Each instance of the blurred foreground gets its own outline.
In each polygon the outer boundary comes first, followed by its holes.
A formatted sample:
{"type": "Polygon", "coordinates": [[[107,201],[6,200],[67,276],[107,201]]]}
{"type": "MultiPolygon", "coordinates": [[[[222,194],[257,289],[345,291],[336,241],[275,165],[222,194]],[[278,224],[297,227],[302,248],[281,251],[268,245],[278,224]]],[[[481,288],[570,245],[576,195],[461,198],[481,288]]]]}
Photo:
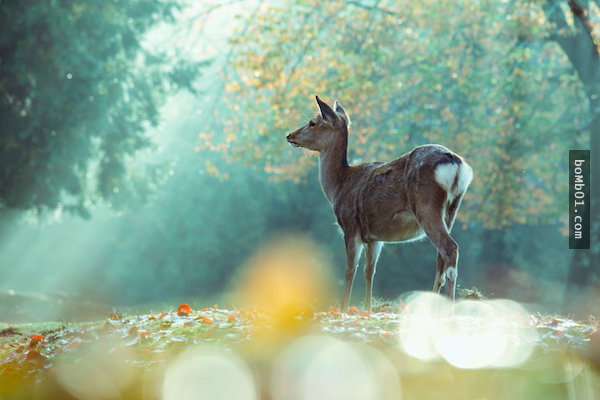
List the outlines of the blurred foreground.
{"type": "Polygon", "coordinates": [[[426,292],[414,292],[391,304],[380,304],[370,316],[354,306],[347,315],[327,306],[334,303],[327,265],[312,244],[299,238],[288,238],[267,247],[247,264],[246,273],[232,290],[230,301],[238,306],[223,308],[216,306],[195,309],[183,303],[176,310],[129,316],[114,313],[102,321],[41,328],[10,326],[0,331],[0,399],[184,399],[434,399],[600,399],[600,336],[595,318],[583,323],[564,318],[532,314],[516,302],[507,300],[464,299],[452,304],[442,297],[426,292]]]}

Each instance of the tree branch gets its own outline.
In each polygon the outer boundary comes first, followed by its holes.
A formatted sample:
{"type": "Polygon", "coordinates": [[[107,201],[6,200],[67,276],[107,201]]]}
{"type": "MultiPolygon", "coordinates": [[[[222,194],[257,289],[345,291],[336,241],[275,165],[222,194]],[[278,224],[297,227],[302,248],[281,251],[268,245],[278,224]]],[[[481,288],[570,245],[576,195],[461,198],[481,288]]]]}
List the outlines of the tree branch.
{"type": "MultiPolygon", "coordinates": [[[[568,0],[568,4],[570,9],[573,14],[575,22],[575,32],[570,35],[561,35],[560,32],[549,37],[558,43],[571,62],[583,84],[589,99],[597,99],[598,84],[600,77],[600,62],[598,50],[594,42],[592,34],[592,26],[586,11],[577,0],[568,0]]],[[[557,0],[547,0],[543,5],[544,12],[549,20],[556,25],[559,30],[569,29],[569,26],[557,0]]]]}
{"type": "Polygon", "coordinates": [[[377,5],[368,5],[356,0],[347,0],[346,3],[354,6],[360,8],[370,11],[375,11],[388,15],[400,17],[403,16],[398,12],[394,11],[380,6],[376,4],[377,5]]]}
{"type": "MultiPolygon", "coordinates": [[[[557,27],[557,31],[567,30],[569,29],[569,25],[564,14],[563,13],[558,1],[548,0],[543,3],[542,7],[547,19],[557,27]]],[[[573,37],[562,35],[559,32],[550,34],[550,39],[557,42],[568,56],[574,41],[573,37]]]]}
{"type": "Polygon", "coordinates": [[[569,7],[574,15],[581,25],[585,30],[589,39],[593,42],[593,35],[592,37],[593,28],[587,10],[583,7],[575,0],[568,0],[569,7]]]}

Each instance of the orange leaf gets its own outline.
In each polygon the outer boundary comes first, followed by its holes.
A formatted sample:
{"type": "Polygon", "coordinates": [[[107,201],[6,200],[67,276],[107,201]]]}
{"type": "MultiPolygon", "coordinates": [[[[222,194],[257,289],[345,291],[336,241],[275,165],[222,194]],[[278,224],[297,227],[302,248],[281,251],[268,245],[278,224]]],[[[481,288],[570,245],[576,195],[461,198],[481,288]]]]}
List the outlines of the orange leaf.
{"type": "Polygon", "coordinates": [[[188,316],[192,313],[192,309],[190,305],[188,304],[180,304],[177,311],[177,315],[180,316],[188,316]]]}
{"type": "Polygon", "coordinates": [[[337,307],[330,307],[329,311],[328,309],[328,314],[331,316],[335,317],[339,317],[341,314],[341,312],[339,308],[337,307]]]}
{"type": "Polygon", "coordinates": [[[202,317],[199,319],[201,323],[208,325],[209,325],[213,324],[213,320],[210,318],[206,317],[202,317]]]}
{"type": "Polygon", "coordinates": [[[46,338],[42,335],[33,335],[31,338],[29,345],[30,347],[34,347],[36,346],[46,338]]]}
{"type": "Polygon", "coordinates": [[[119,313],[115,312],[112,312],[110,316],[110,320],[115,320],[113,321],[121,320],[122,318],[122,317],[119,313]]]}
{"type": "Polygon", "coordinates": [[[348,314],[353,315],[359,314],[360,312],[360,310],[355,306],[349,307],[348,314]]]}
{"type": "Polygon", "coordinates": [[[231,314],[228,317],[227,321],[231,323],[233,323],[237,321],[237,317],[235,315],[231,314]]]}

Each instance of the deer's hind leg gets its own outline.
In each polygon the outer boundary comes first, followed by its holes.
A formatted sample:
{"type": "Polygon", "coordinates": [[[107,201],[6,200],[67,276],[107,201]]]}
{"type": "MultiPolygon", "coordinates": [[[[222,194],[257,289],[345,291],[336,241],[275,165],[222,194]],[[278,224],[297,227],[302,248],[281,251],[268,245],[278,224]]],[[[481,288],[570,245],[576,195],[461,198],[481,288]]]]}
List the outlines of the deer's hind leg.
{"type": "MultiPolygon", "coordinates": [[[[444,218],[448,232],[449,234],[453,227],[456,217],[459,208],[463,198],[464,194],[460,194],[446,207],[445,214],[445,218],[444,218]]],[[[433,287],[433,291],[439,294],[443,285],[442,279],[442,275],[444,271],[444,261],[441,255],[438,250],[436,262],[436,273],[433,287]]]]}
{"type": "Polygon", "coordinates": [[[449,232],[452,230],[456,217],[459,208],[463,198],[464,194],[460,194],[454,198],[447,208],[446,217],[445,221],[449,232]]]}
{"type": "MultiPolygon", "coordinates": [[[[417,220],[438,252],[438,256],[436,270],[436,279],[434,283],[434,290],[439,291],[443,286],[447,285],[448,296],[454,301],[455,296],[457,273],[457,266],[459,250],[456,242],[450,235],[446,220],[446,192],[440,187],[436,187],[433,194],[430,192],[417,197],[415,204],[417,220]]],[[[451,203],[449,208],[453,208],[451,203]]]]}
{"type": "Polygon", "coordinates": [[[433,285],[433,292],[438,293],[440,293],[442,286],[442,281],[441,281],[443,270],[444,272],[444,263],[440,253],[438,250],[436,261],[436,272],[433,285]]]}

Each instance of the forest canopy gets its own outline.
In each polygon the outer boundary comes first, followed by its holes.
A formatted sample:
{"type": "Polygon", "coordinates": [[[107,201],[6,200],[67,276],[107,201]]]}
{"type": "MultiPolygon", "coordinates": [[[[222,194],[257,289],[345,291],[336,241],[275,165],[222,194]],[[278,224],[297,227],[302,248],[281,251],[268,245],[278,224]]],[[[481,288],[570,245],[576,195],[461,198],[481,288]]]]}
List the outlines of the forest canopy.
{"type": "Polygon", "coordinates": [[[205,147],[221,152],[226,160],[247,162],[278,178],[292,180],[305,175],[316,162],[310,157],[289,157],[282,134],[305,123],[315,111],[313,96],[319,94],[340,100],[351,114],[353,125],[350,140],[350,158],[356,161],[390,160],[421,143],[443,143],[464,155],[474,167],[477,176],[470,190],[469,199],[458,217],[463,221],[480,222],[495,229],[525,223],[556,223],[565,215],[561,213],[566,195],[566,169],[555,166],[566,165],[566,153],[558,150],[588,143],[587,132],[590,120],[584,89],[569,61],[558,45],[549,39],[556,29],[538,2],[488,1],[432,1],[404,2],[401,7],[386,3],[309,1],[264,5],[256,9],[252,22],[232,38],[233,56],[223,78],[226,82],[222,111],[229,116],[211,132],[204,132],[200,138],[205,147]]]}
{"type": "Polygon", "coordinates": [[[125,2],[114,0],[96,2],[59,0],[38,2],[22,1],[3,2],[0,12],[0,24],[3,28],[0,44],[0,118],[3,122],[0,142],[0,208],[50,210],[58,207],[87,216],[90,205],[102,198],[120,206],[134,197],[143,197],[156,172],[150,169],[133,177],[127,166],[128,160],[140,150],[150,146],[146,131],[159,122],[159,111],[167,93],[177,88],[193,89],[192,84],[198,72],[198,65],[182,58],[176,52],[158,53],[148,48],[143,36],[159,23],[172,23],[180,6],[177,2],[146,0],[125,2]]]}

